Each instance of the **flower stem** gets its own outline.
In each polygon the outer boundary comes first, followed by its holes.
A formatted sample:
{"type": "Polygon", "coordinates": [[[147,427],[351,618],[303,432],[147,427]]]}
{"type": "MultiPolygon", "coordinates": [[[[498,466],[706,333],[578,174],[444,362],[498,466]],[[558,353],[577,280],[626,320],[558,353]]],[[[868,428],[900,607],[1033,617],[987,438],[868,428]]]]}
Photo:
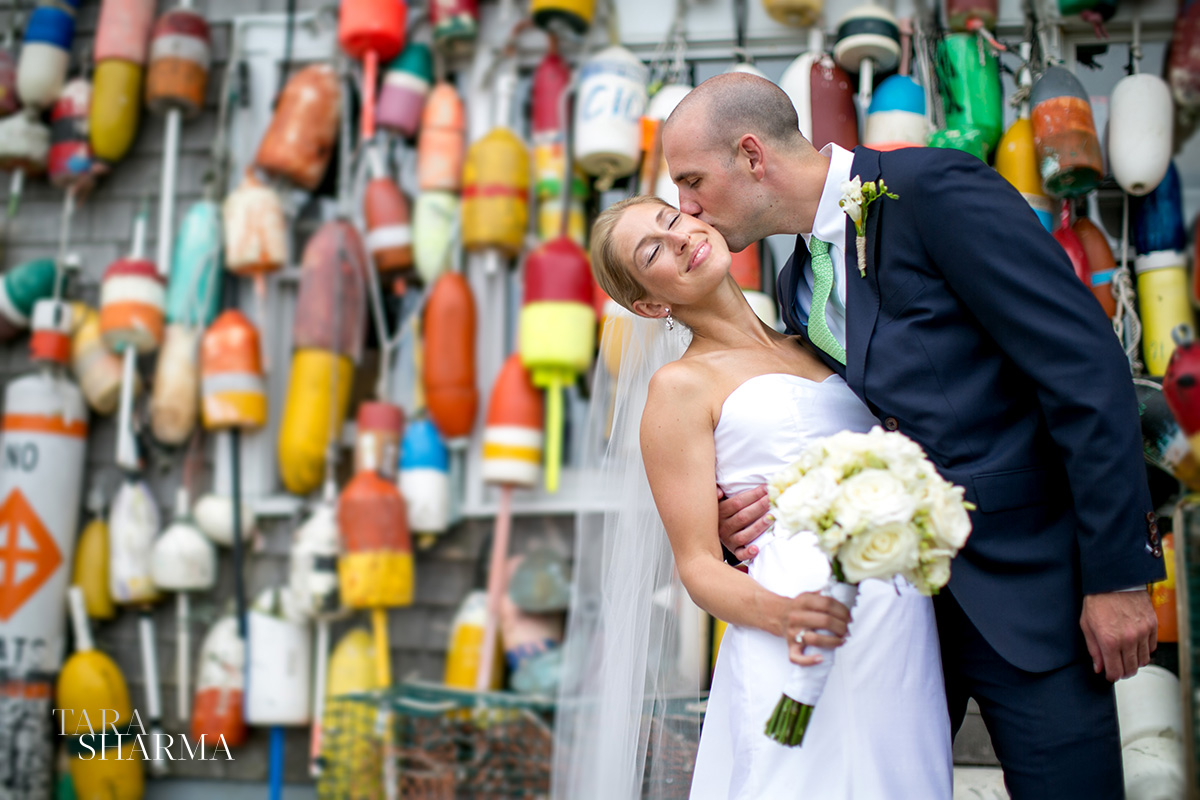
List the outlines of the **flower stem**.
{"type": "Polygon", "coordinates": [[[765,733],[769,738],[786,746],[800,746],[813,712],[813,706],[802,704],[786,695],[782,695],[773,712],[765,728],[765,733]]]}

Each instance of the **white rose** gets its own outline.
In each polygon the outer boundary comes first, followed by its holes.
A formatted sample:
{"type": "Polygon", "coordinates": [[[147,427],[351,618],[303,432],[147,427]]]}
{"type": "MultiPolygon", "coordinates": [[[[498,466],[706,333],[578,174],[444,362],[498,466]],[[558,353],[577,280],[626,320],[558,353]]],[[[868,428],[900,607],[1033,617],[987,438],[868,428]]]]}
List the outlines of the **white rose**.
{"type": "Polygon", "coordinates": [[[910,523],[917,506],[916,499],[911,495],[902,482],[888,472],[880,470],[865,470],[842,482],[840,493],[832,506],[835,520],[852,534],[868,526],[879,526],[891,523],[910,523]]]}
{"type": "Polygon", "coordinates": [[[838,555],[846,581],[856,583],[869,578],[889,579],[898,574],[908,574],[917,566],[919,558],[919,537],[915,527],[906,523],[892,523],[852,537],[843,545],[838,555]]]}
{"type": "Polygon", "coordinates": [[[914,579],[910,581],[922,594],[931,595],[944,587],[948,583],[951,572],[951,559],[947,554],[924,561],[914,572],[914,579]]]}
{"type": "Polygon", "coordinates": [[[940,486],[931,490],[928,506],[929,514],[929,526],[938,546],[956,552],[963,547],[972,529],[970,518],[963,504],[963,489],[944,482],[940,486]]]}
{"type": "Polygon", "coordinates": [[[832,502],[838,494],[837,475],[829,468],[819,467],[809,471],[796,482],[783,491],[775,502],[775,516],[785,526],[793,532],[805,530],[816,530],[818,520],[829,512],[832,502]]]}

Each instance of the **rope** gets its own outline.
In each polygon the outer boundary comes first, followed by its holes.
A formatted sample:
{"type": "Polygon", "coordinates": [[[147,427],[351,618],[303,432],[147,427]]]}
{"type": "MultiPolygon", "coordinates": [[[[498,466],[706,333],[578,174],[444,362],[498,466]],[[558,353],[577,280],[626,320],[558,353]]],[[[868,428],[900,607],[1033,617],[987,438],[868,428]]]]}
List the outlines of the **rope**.
{"type": "Polygon", "coordinates": [[[1139,357],[1142,328],[1137,312],[1133,282],[1128,263],[1129,196],[1125,194],[1124,198],[1122,228],[1122,245],[1120,265],[1113,271],[1112,288],[1117,307],[1112,321],[1114,332],[1121,343],[1130,364],[1131,373],[1136,377],[1143,373],[1144,368],[1139,357]]]}

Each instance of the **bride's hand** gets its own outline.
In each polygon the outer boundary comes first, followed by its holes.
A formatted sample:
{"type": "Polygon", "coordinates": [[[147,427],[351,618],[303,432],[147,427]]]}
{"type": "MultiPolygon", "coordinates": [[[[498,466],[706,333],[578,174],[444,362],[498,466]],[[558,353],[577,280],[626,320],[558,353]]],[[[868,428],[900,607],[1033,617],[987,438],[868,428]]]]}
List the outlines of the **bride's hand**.
{"type": "Polygon", "coordinates": [[[722,545],[731,552],[740,561],[746,561],[757,555],[758,549],[750,544],[770,526],[772,520],[767,515],[769,504],[766,486],[758,486],[726,498],[718,487],[718,497],[719,535],[722,545]]]}
{"type": "Polygon", "coordinates": [[[851,616],[848,608],[838,601],[815,592],[806,592],[786,601],[782,623],[782,632],[788,644],[789,658],[792,663],[803,666],[818,664],[822,659],[820,655],[808,648],[833,648],[841,646],[845,641],[851,616]]]}

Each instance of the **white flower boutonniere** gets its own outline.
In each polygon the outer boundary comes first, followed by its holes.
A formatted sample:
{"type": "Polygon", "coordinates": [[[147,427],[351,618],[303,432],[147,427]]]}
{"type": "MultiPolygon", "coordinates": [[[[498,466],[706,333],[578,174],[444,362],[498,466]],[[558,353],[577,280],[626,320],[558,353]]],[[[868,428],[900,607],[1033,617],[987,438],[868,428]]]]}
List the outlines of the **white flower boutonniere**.
{"type": "Polygon", "coordinates": [[[842,197],[838,204],[854,223],[856,231],[856,241],[857,259],[860,277],[865,277],[866,265],[866,247],[865,232],[866,218],[869,205],[878,198],[884,196],[897,200],[899,195],[889,192],[882,179],[865,183],[857,176],[852,179],[841,183],[842,197]]]}

